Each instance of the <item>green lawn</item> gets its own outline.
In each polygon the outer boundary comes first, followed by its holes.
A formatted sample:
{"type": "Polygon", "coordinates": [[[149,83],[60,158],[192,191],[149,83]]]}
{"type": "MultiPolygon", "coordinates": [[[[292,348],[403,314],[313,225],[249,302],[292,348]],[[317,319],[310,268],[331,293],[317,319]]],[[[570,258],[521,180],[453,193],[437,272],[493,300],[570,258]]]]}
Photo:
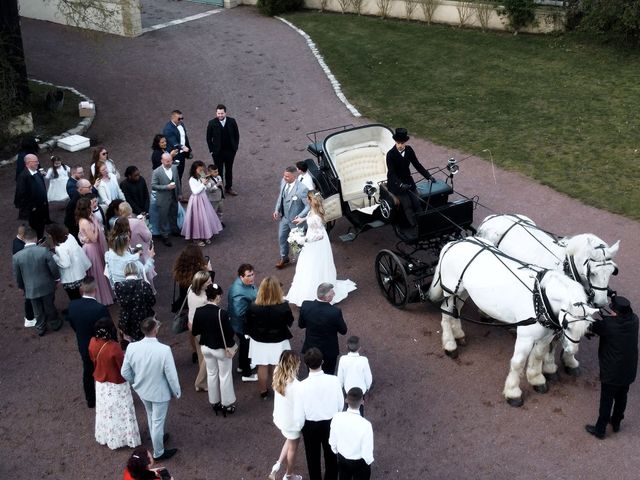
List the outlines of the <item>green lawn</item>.
{"type": "Polygon", "coordinates": [[[486,149],[490,150],[496,163],[505,168],[519,171],[589,204],[640,220],[640,189],[636,184],[640,179],[640,52],[618,50],[586,41],[574,36],[540,36],[491,33],[418,23],[350,15],[303,12],[285,17],[312,37],[352,103],[366,116],[391,126],[406,126],[410,132],[439,144],[461,149],[487,158],[486,149]]]}

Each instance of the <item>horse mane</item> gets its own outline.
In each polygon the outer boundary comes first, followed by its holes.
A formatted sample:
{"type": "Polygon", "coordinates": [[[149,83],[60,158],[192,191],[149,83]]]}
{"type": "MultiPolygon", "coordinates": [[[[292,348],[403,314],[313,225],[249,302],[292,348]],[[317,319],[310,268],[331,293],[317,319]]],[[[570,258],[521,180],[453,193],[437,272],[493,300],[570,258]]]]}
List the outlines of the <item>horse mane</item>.
{"type": "Polygon", "coordinates": [[[584,251],[585,243],[588,247],[588,258],[592,258],[597,246],[604,245],[607,249],[609,245],[597,236],[591,233],[584,233],[567,238],[566,254],[572,256],[584,251]]]}

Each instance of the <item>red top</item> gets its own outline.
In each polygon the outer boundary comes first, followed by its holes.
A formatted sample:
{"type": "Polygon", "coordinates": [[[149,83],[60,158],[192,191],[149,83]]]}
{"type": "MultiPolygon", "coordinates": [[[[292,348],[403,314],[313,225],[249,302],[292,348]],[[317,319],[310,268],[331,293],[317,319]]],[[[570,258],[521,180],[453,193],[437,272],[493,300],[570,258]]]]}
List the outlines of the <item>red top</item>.
{"type": "MultiPolygon", "coordinates": [[[[128,468],[125,467],[124,472],[123,480],[134,480],[130,473],[129,472],[128,468]]],[[[160,479],[161,477],[156,474],[156,477],[154,478],[160,479]]]]}
{"type": "Polygon", "coordinates": [[[90,341],[88,350],[90,357],[94,364],[94,370],[93,377],[98,382],[108,382],[116,384],[121,384],[125,382],[120,373],[124,358],[124,354],[119,344],[112,340],[107,341],[93,337],[90,341]]]}

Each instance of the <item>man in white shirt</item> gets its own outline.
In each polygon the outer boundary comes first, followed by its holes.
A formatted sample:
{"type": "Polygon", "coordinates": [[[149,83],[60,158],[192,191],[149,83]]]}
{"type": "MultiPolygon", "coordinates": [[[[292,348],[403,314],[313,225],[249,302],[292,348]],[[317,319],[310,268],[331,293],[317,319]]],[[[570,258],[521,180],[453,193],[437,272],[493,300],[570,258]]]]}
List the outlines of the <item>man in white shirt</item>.
{"type": "Polygon", "coordinates": [[[321,467],[321,450],[324,456],[325,466],[324,480],[338,480],[336,456],[329,444],[329,439],[331,420],[335,414],[341,411],[344,404],[344,400],[341,387],[336,376],[325,374],[322,370],[322,354],[320,350],[314,347],[306,351],[304,355],[304,361],[310,371],[308,377],[300,383],[294,404],[294,420],[302,432],[310,480],[322,480],[321,467]]]}
{"type": "Polygon", "coordinates": [[[185,168],[186,160],[192,157],[191,147],[189,141],[188,135],[183,121],[184,117],[180,110],[175,110],[171,112],[170,121],[164,126],[163,133],[167,142],[167,153],[177,148],[178,152],[173,159],[173,163],[177,166],[179,181],[181,182],[185,168]]]}
{"type": "Polygon", "coordinates": [[[370,465],[374,462],[373,451],[373,433],[371,423],[360,415],[359,409],[363,399],[363,393],[360,388],[354,387],[347,393],[347,401],[349,408],[344,412],[337,413],[331,421],[329,442],[332,449],[337,455],[338,471],[340,480],[369,480],[371,475],[370,465]]]}
{"type": "MultiPolygon", "coordinates": [[[[360,346],[359,337],[355,336],[351,336],[347,341],[348,354],[341,357],[339,362],[338,371],[338,377],[341,386],[346,393],[352,388],[357,387],[361,389],[364,395],[370,389],[372,382],[372,374],[370,368],[369,362],[367,358],[359,354],[360,346]]],[[[363,413],[362,407],[360,412],[363,413]]]]}
{"type": "Polygon", "coordinates": [[[311,175],[308,171],[308,167],[306,161],[299,161],[296,163],[296,167],[299,173],[298,180],[300,182],[309,190],[315,190],[315,186],[311,175]]]}

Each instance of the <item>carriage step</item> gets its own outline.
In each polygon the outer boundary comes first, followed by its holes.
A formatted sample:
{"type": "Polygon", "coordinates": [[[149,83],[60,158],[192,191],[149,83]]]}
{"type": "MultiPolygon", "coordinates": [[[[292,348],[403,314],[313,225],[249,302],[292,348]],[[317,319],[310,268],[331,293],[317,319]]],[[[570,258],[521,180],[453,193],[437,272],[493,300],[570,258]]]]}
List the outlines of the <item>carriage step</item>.
{"type": "Polygon", "coordinates": [[[366,224],[366,225],[372,228],[378,228],[383,226],[386,225],[383,221],[379,220],[375,220],[366,224]]]}
{"type": "Polygon", "coordinates": [[[340,240],[344,242],[350,242],[354,240],[357,236],[357,234],[353,232],[349,232],[345,234],[339,236],[340,240]]]}

